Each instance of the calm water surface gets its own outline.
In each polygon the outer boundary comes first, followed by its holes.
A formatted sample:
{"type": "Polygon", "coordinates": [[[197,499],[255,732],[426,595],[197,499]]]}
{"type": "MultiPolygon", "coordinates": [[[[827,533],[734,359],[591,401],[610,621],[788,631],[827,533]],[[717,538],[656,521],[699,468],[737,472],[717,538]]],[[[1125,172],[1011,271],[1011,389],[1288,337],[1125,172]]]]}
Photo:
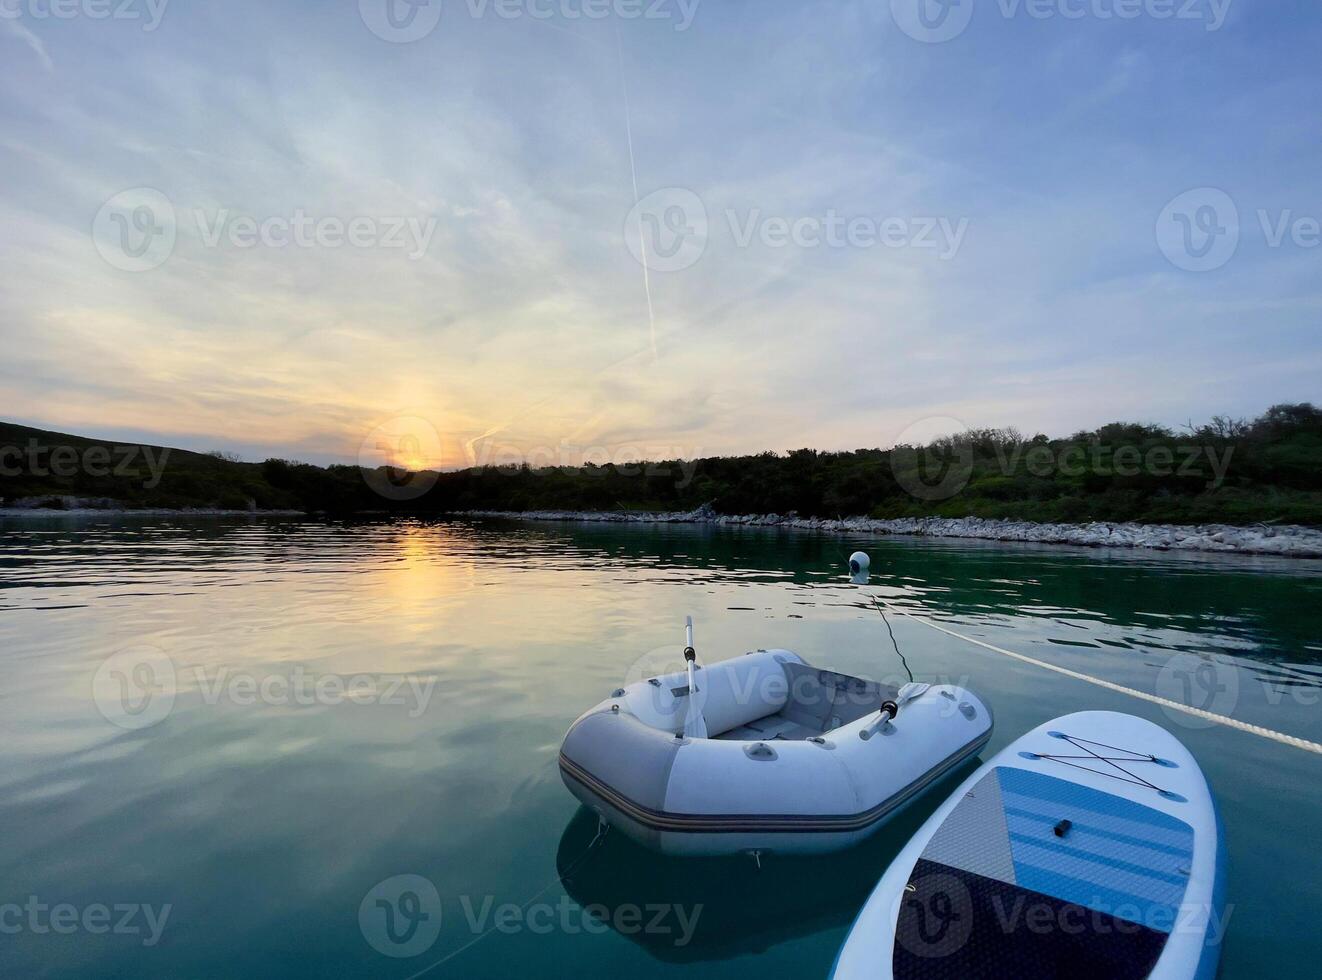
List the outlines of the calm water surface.
{"type": "MultiPolygon", "coordinates": [[[[1179,697],[1302,737],[1322,741],[1322,564],[679,527],[425,523],[334,525],[258,519],[67,519],[0,522],[0,904],[21,905],[0,921],[0,976],[161,977],[465,977],[824,977],[855,913],[894,853],[944,794],[939,791],[864,846],[823,861],[680,861],[656,857],[611,834],[594,847],[596,827],[561,785],[554,760],[567,724],[621,683],[678,657],[684,615],[695,616],[700,655],[715,661],[758,647],[787,646],[821,666],[893,681],[901,669],[867,594],[841,578],[844,555],[861,546],[873,555],[873,592],[996,644],[1143,690],[1179,697]],[[378,899],[407,874],[435,884],[440,913],[422,920],[400,905],[392,946],[378,899]],[[649,921],[668,909],[653,933],[637,934],[631,907],[649,921]],[[55,929],[41,905],[73,908],[55,929]],[[676,907],[690,918],[688,943],[676,907]]],[[[1133,712],[1173,729],[1198,757],[1220,802],[1229,844],[1231,919],[1223,977],[1310,976],[1322,956],[1322,758],[1009,660],[893,616],[896,637],[919,679],[963,680],[994,704],[997,727],[988,754],[1051,716],[1092,707],[1133,712]]]]}

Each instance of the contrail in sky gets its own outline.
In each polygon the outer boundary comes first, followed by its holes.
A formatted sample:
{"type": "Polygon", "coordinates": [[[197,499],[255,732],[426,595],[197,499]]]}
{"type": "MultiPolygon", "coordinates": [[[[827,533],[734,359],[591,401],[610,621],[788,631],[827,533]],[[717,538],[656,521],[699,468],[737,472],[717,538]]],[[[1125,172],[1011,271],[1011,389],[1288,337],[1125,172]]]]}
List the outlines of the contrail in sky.
{"type": "MultiPolygon", "coordinates": [[[[631,111],[620,29],[617,21],[615,26],[618,56],[623,94],[625,103],[626,129],[635,211],[639,203],[639,197],[636,166],[632,136],[631,111]]],[[[649,318],[649,335],[654,362],[657,358],[657,348],[654,310],[650,282],[650,274],[646,244],[641,215],[638,215],[638,225],[641,253],[641,261],[649,318]]]]}

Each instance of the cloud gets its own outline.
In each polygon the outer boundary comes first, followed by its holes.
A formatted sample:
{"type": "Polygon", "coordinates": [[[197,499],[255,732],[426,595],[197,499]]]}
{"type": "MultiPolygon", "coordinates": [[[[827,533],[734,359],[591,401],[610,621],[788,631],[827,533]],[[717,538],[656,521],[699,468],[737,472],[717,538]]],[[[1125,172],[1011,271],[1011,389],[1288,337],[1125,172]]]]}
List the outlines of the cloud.
{"type": "Polygon", "coordinates": [[[47,72],[54,72],[54,64],[47,51],[44,42],[29,29],[16,20],[6,18],[0,21],[0,25],[6,33],[22,41],[37,57],[47,72]]]}
{"type": "Polygon", "coordinates": [[[1258,25],[1283,83],[1240,70],[1246,54],[1175,24],[990,22],[943,46],[922,45],[891,29],[883,5],[838,4],[840,17],[793,5],[707,5],[684,34],[647,22],[616,24],[571,24],[597,43],[501,18],[473,19],[461,8],[426,39],[397,47],[372,36],[355,16],[321,18],[309,4],[236,3],[172,9],[169,24],[151,34],[84,20],[61,24],[61,89],[19,72],[0,94],[0,261],[8,271],[0,299],[0,403],[65,431],[95,424],[318,459],[352,459],[365,432],[391,414],[424,415],[458,444],[487,432],[516,445],[590,444],[695,446],[707,453],[882,444],[917,418],[940,415],[1061,433],[1123,415],[1175,422],[1307,395],[1303,365],[1322,357],[1311,256],[1244,242],[1233,264],[1202,278],[1171,267],[1156,246],[1153,223],[1167,201],[1195,185],[1225,186],[1249,218],[1257,206],[1307,211],[1320,152],[1296,117],[1321,94],[1304,34],[1285,22],[1258,25]],[[658,344],[653,357],[643,276],[623,237],[633,198],[620,72],[628,73],[640,194],[683,187],[702,198],[710,221],[705,252],[693,266],[651,275],[658,344]],[[201,220],[405,218],[438,222],[429,250],[415,261],[391,249],[208,246],[198,225],[201,220]],[[967,219],[967,234],[952,257],[919,247],[798,247],[737,240],[746,221],[823,222],[830,215],[872,222],[967,219]],[[127,273],[102,261],[89,233],[94,214],[116,193],[153,187],[173,203],[178,237],[170,259],[151,272],[127,273]]]}

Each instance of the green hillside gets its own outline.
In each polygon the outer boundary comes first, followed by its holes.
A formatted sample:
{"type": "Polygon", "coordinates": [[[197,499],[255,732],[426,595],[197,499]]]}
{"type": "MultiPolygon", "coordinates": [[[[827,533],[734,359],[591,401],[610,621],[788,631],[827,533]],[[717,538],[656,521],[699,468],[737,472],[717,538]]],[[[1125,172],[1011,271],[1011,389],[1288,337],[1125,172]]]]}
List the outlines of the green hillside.
{"type": "MultiPolygon", "coordinates": [[[[261,464],[244,463],[180,449],[83,437],[0,422],[0,494],[7,502],[18,498],[71,496],[115,500],[128,507],[216,507],[244,509],[253,504],[262,508],[297,508],[303,504],[296,496],[272,487],[263,477],[261,464]]],[[[59,506],[54,499],[48,505],[59,506]]]]}
{"type": "Polygon", "coordinates": [[[95,439],[0,423],[0,495],[7,503],[34,498],[58,507],[63,497],[102,499],[129,507],[294,509],[341,514],[368,512],[434,513],[461,510],[690,510],[709,503],[718,513],[818,516],[972,516],[1042,521],[1119,521],[1244,524],[1267,521],[1322,525],[1322,412],[1310,404],[1275,406],[1255,420],[1218,419],[1180,433],[1155,425],[1119,422],[1059,439],[1001,429],[978,430],[924,447],[828,452],[811,450],[647,464],[544,468],[486,467],[428,475],[429,491],[413,500],[377,490],[411,480],[410,475],[382,469],[369,475],[355,466],[320,467],[276,458],[252,464],[207,454],[95,439]]]}

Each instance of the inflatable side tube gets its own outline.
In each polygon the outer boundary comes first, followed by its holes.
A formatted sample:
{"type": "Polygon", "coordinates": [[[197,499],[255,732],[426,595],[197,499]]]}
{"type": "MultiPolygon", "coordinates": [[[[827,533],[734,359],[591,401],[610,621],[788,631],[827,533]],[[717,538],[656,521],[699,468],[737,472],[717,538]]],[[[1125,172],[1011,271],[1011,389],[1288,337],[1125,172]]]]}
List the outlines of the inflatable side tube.
{"type": "Polygon", "coordinates": [[[578,720],[566,738],[559,758],[562,777],[572,794],[636,840],[672,854],[730,854],[753,849],[807,853],[834,850],[859,840],[985,747],[992,730],[992,714],[974,694],[959,688],[937,687],[904,707],[895,721],[882,723],[876,713],[820,737],[804,740],[746,741],[684,738],[648,726],[613,702],[605,702],[578,720]]]}

